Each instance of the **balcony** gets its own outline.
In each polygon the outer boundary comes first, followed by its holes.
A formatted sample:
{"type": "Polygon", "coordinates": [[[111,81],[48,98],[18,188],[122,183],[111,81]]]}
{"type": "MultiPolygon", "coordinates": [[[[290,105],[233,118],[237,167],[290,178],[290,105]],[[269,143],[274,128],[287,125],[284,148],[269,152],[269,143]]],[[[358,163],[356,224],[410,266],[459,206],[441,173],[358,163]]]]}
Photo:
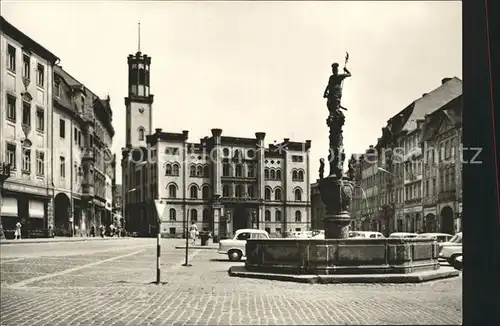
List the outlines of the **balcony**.
{"type": "Polygon", "coordinates": [[[95,160],[95,155],[94,148],[90,148],[86,147],[82,149],[82,160],[95,160]]]}
{"type": "Polygon", "coordinates": [[[250,177],[238,176],[240,177],[234,176],[222,176],[221,179],[221,181],[234,182],[241,182],[252,183],[256,183],[257,181],[257,177],[250,177]]]}
{"type": "Polygon", "coordinates": [[[237,197],[221,197],[220,201],[223,203],[230,203],[235,204],[239,203],[246,204],[259,204],[263,202],[263,200],[257,198],[237,197]]]}
{"type": "Polygon", "coordinates": [[[451,201],[455,201],[456,199],[456,190],[454,189],[452,190],[444,191],[439,193],[438,197],[438,201],[440,202],[451,201]]]}
{"type": "Polygon", "coordinates": [[[422,198],[413,198],[415,199],[405,200],[405,204],[410,205],[417,204],[421,204],[422,202],[422,198]]]}

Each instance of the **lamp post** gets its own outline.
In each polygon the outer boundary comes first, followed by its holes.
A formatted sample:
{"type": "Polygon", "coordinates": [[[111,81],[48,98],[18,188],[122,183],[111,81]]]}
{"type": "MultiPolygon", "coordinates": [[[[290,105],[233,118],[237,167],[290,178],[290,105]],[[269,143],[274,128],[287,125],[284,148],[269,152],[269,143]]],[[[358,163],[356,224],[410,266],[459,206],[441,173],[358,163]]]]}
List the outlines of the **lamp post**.
{"type": "Polygon", "coordinates": [[[6,240],[1,219],[1,211],[3,203],[3,191],[4,181],[10,177],[10,173],[11,167],[10,163],[0,163],[0,239],[2,240],[6,240]]]}

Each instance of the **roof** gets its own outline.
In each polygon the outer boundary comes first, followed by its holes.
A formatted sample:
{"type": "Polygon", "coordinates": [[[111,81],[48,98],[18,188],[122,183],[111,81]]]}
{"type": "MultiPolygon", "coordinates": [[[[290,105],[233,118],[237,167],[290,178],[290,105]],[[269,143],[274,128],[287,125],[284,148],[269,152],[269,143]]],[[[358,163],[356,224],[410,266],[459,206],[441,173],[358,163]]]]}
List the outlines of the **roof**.
{"type": "Polygon", "coordinates": [[[451,121],[457,126],[462,124],[462,96],[460,95],[439,109],[430,114],[425,117],[425,123],[422,128],[420,139],[421,143],[433,138],[438,132],[441,125],[442,118],[447,118],[451,121]]]}
{"type": "Polygon", "coordinates": [[[256,229],[240,229],[236,230],[236,233],[248,232],[253,233],[268,233],[264,230],[256,229]]]}
{"type": "Polygon", "coordinates": [[[403,131],[411,132],[417,129],[417,120],[424,119],[425,115],[433,112],[439,109],[449,102],[462,94],[462,82],[458,77],[454,77],[437,88],[414,102],[414,107],[411,114],[402,128],[403,131]]]}
{"type": "Polygon", "coordinates": [[[40,56],[53,64],[60,60],[57,56],[25,34],[7,21],[3,16],[0,16],[0,30],[20,43],[28,50],[31,50],[40,56]]]}

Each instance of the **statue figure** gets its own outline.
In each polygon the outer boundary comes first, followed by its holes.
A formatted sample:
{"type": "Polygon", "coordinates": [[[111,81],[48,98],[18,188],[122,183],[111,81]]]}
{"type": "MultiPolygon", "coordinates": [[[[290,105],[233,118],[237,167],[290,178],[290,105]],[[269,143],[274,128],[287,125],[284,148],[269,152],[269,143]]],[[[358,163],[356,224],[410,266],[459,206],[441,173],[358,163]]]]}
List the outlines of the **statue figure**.
{"type": "Polygon", "coordinates": [[[355,158],[351,158],[348,162],[348,171],[347,176],[349,180],[354,181],[356,174],[355,168],[356,160],[355,158]]]}
{"type": "Polygon", "coordinates": [[[336,112],[338,109],[342,109],[347,110],[347,109],[341,106],[342,88],[342,83],[345,78],[352,76],[345,66],[343,69],[346,74],[339,74],[338,71],[339,63],[333,63],[331,67],[332,67],[332,74],[329,79],[328,84],[324,92],[323,98],[327,98],[327,107],[331,114],[336,112]]]}
{"type": "Polygon", "coordinates": [[[320,161],[319,175],[320,179],[323,179],[324,175],[324,169],[325,163],[323,158],[321,158],[320,161]]]}

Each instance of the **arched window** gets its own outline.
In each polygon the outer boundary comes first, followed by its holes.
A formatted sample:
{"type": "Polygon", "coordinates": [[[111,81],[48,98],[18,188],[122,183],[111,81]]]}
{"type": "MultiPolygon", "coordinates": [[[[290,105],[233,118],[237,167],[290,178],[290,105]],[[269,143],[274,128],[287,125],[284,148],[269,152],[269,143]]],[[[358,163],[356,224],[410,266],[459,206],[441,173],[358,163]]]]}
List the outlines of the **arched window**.
{"type": "Polygon", "coordinates": [[[192,185],[190,189],[190,196],[193,200],[194,199],[198,198],[198,190],[196,186],[194,185],[192,185]]]}
{"type": "Polygon", "coordinates": [[[228,163],[224,163],[223,166],[223,176],[227,176],[226,177],[230,176],[231,172],[231,168],[229,164],[228,163]]]}
{"type": "Polygon", "coordinates": [[[174,185],[170,185],[169,188],[169,198],[176,198],[176,193],[177,187],[174,185]]]}
{"type": "Polygon", "coordinates": [[[229,153],[230,153],[228,148],[224,148],[223,151],[223,155],[225,158],[229,157],[229,153]]]}
{"type": "Polygon", "coordinates": [[[144,141],[144,132],[145,134],[144,128],[140,127],[138,130],[138,140],[140,141],[144,141]]]}
{"type": "Polygon", "coordinates": [[[297,181],[298,177],[298,174],[296,170],[293,170],[292,175],[292,179],[293,181],[297,181]]]}
{"type": "Polygon", "coordinates": [[[271,212],[269,210],[265,210],[265,221],[271,221],[271,212]]]}
{"type": "Polygon", "coordinates": [[[196,169],[196,176],[202,176],[202,168],[201,166],[197,166],[196,169]]]}
{"type": "Polygon", "coordinates": [[[269,170],[267,169],[266,168],[264,172],[265,176],[265,179],[269,179],[269,170]]]}
{"type": "Polygon", "coordinates": [[[205,199],[209,199],[210,192],[209,191],[209,187],[207,186],[203,186],[202,189],[202,198],[205,199]]]}
{"type": "Polygon", "coordinates": [[[298,181],[304,181],[304,172],[302,171],[298,171],[298,181]]]}
{"type": "Polygon", "coordinates": [[[282,196],[281,189],[279,189],[279,188],[275,190],[275,199],[276,201],[280,201],[282,200],[282,196]]]}
{"type": "Polygon", "coordinates": [[[179,165],[177,164],[175,164],[173,165],[172,174],[178,176],[179,174],[179,165]]]}
{"type": "Polygon", "coordinates": [[[274,179],[273,180],[276,178],[276,174],[275,170],[271,170],[270,173],[270,179],[274,179]]]}
{"type": "Polygon", "coordinates": [[[203,211],[202,216],[203,222],[208,222],[210,220],[210,216],[209,209],[205,208],[203,211]]]}
{"type": "Polygon", "coordinates": [[[240,152],[237,148],[234,152],[233,158],[234,158],[238,159],[241,155],[240,156],[240,152]]]}
{"type": "Polygon", "coordinates": [[[265,191],[265,200],[271,200],[271,190],[268,188],[266,188],[265,191]]]}
{"type": "Polygon", "coordinates": [[[247,176],[251,178],[255,177],[254,176],[254,166],[251,164],[250,163],[247,167],[247,176]]]}
{"type": "Polygon", "coordinates": [[[295,201],[301,201],[302,199],[302,193],[300,189],[296,189],[294,193],[295,195],[295,201]]]}
{"type": "Polygon", "coordinates": [[[196,174],[196,167],[193,165],[191,165],[190,168],[190,176],[195,176],[196,174]]]}
{"type": "Polygon", "coordinates": [[[176,210],[173,208],[172,207],[169,211],[169,218],[171,221],[175,221],[176,219],[176,210]]]}
{"type": "Polygon", "coordinates": [[[247,191],[249,199],[250,198],[255,198],[255,195],[253,186],[249,185],[251,186],[248,186],[247,191]]]}
{"type": "Polygon", "coordinates": [[[210,167],[207,165],[203,167],[203,176],[207,178],[208,177],[210,176],[210,167]]]}
{"type": "Polygon", "coordinates": [[[295,222],[299,223],[303,221],[302,220],[301,211],[296,211],[295,214],[295,222]]]}
{"type": "Polygon", "coordinates": [[[237,185],[235,188],[235,197],[239,198],[242,197],[242,189],[241,185],[237,185]]]}
{"type": "Polygon", "coordinates": [[[242,177],[242,166],[243,165],[239,164],[237,165],[236,166],[235,173],[236,177],[242,177]]]}
{"type": "Polygon", "coordinates": [[[225,185],[223,187],[223,197],[230,197],[230,191],[229,186],[225,185]]]}
{"type": "Polygon", "coordinates": [[[198,219],[198,214],[196,209],[191,209],[191,221],[195,221],[195,223],[198,219]]]}
{"type": "Polygon", "coordinates": [[[277,170],[276,173],[276,178],[277,180],[281,180],[281,170],[277,170]]]}
{"type": "Polygon", "coordinates": [[[276,222],[281,222],[281,211],[277,210],[275,213],[275,218],[276,222]]]}
{"type": "Polygon", "coordinates": [[[166,164],[165,169],[166,167],[165,175],[172,175],[172,165],[170,164],[166,164]]]}

